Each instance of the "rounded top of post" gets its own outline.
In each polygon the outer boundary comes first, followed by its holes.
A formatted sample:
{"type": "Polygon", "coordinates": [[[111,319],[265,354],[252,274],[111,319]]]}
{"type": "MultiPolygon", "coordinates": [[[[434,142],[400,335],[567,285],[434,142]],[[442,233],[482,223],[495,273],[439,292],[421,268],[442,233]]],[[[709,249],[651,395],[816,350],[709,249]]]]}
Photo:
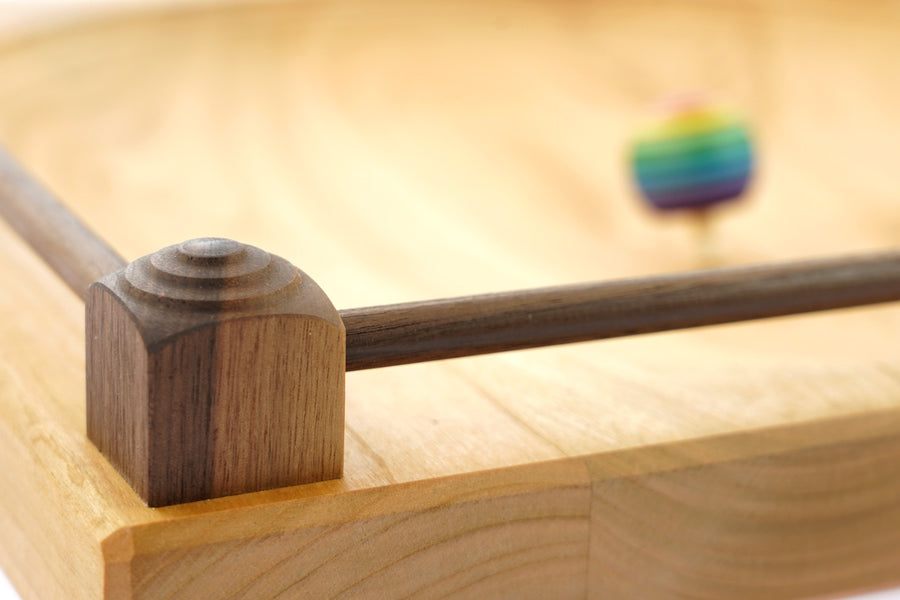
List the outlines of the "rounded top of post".
{"type": "Polygon", "coordinates": [[[300,285],[300,272],[287,261],[255,247],[224,238],[198,238],[165,248],[151,255],[140,258],[125,268],[125,281],[128,293],[137,299],[178,306],[193,310],[242,309],[274,302],[300,285]]]}
{"type": "Polygon", "coordinates": [[[224,262],[231,260],[239,259],[244,250],[245,246],[238,242],[225,238],[197,238],[183,242],[178,247],[178,252],[189,259],[207,260],[224,262]]]}

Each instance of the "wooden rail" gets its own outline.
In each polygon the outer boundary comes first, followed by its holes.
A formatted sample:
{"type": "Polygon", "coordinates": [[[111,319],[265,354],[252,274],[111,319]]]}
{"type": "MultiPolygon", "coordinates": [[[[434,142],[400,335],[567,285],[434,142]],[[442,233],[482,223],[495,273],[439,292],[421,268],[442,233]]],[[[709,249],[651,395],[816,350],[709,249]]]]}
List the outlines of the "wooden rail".
{"type": "Polygon", "coordinates": [[[127,262],[91,230],[39,182],[19,165],[6,150],[0,147],[0,214],[79,297],[83,299],[90,284],[104,275],[124,267],[127,262]]]}
{"type": "Polygon", "coordinates": [[[584,284],[340,311],[347,330],[347,370],[368,368],[703,326],[900,300],[900,251],[891,251],[866,255],[757,266],[723,268],[617,281],[584,284]]]}

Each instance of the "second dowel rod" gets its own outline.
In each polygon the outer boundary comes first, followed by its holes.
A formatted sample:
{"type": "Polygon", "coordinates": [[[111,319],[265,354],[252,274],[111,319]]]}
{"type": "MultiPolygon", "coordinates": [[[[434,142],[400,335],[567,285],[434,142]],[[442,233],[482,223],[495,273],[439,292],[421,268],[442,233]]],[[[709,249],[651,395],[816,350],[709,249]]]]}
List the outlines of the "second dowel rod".
{"type": "Polygon", "coordinates": [[[724,268],[640,278],[364,308],[340,311],[347,329],[347,371],[552,345],[764,318],[900,300],[900,252],[892,251],[865,255],[757,266],[724,268]]]}

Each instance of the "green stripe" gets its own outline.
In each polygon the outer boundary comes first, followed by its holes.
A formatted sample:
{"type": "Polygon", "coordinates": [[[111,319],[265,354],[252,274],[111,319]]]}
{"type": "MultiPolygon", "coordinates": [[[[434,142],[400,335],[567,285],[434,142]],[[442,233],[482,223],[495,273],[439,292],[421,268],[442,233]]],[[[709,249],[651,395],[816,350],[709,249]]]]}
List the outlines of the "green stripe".
{"type": "Polygon", "coordinates": [[[749,168],[752,158],[751,150],[748,144],[735,143],[725,147],[705,149],[701,151],[695,151],[671,157],[666,156],[638,159],[633,163],[635,171],[640,178],[647,177],[653,178],[664,177],[689,172],[701,172],[718,169],[726,165],[740,163],[749,168]]]}
{"type": "Polygon", "coordinates": [[[734,126],[713,132],[653,141],[646,141],[636,144],[633,149],[634,159],[639,161],[652,159],[677,157],[686,153],[712,153],[720,151],[724,147],[728,147],[732,145],[749,145],[749,139],[745,128],[741,126],[734,126]]]}

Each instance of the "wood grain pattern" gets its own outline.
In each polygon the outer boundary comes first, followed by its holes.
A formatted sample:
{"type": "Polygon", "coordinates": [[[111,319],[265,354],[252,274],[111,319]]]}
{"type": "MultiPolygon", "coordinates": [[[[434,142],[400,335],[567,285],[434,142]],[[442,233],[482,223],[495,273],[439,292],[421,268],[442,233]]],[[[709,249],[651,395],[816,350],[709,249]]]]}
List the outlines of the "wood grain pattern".
{"type": "Polygon", "coordinates": [[[876,477],[892,479],[884,455],[896,452],[896,439],[877,444],[854,445],[798,454],[789,466],[767,458],[724,467],[679,473],[675,476],[658,475],[596,488],[598,539],[605,536],[607,543],[595,543],[593,585],[613,596],[736,598],[798,598],[834,594],[836,590],[865,590],[896,585],[895,559],[882,550],[897,542],[892,531],[882,531],[883,527],[895,528],[897,489],[889,490],[885,481],[877,482],[878,492],[872,496],[871,470],[859,468],[848,455],[863,451],[871,463],[883,462],[876,477]],[[818,461],[832,461],[835,475],[843,480],[843,493],[820,495],[820,482],[806,473],[805,465],[818,461]],[[716,495],[719,504],[700,514],[679,508],[693,501],[698,489],[716,495]],[[660,533],[662,523],[637,516],[651,508],[682,516],[660,533]],[[710,481],[741,482],[749,478],[752,483],[737,497],[735,484],[718,484],[731,489],[729,494],[710,481]],[[619,575],[622,565],[648,574],[643,580],[619,575]],[[822,546],[811,547],[809,529],[818,528],[822,546]],[[655,549],[652,556],[631,549],[651,541],[655,549]],[[869,556],[865,563],[846,560],[853,551],[869,556]],[[847,502],[850,494],[862,494],[866,499],[847,502]],[[685,561],[685,555],[705,558],[685,561]],[[820,573],[830,571],[829,582],[820,573]]]}
{"type": "Polygon", "coordinates": [[[343,323],[317,284],[285,260],[230,240],[206,238],[191,240],[140,259],[92,284],[87,297],[87,435],[150,506],[161,506],[337,478],[341,476],[343,459],[345,337],[343,323]]]}
{"type": "MultiPolygon", "coordinates": [[[[9,42],[0,51],[0,139],[128,257],[203,234],[237,238],[290,258],[315,278],[338,306],[363,306],[675,271],[697,267],[691,234],[676,221],[658,221],[637,208],[621,169],[621,147],[640,105],[675,87],[712,87],[735,101],[757,123],[763,167],[752,200],[715,223],[719,256],[729,265],[890,247],[897,240],[895,154],[900,137],[897,10],[892,2],[850,3],[685,0],[676,2],[303,3],[133,16],[9,42]]],[[[894,482],[900,369],[895,352],[900,310],[884,307],[352,373],[347,376],[346,462],[342,480],[156,509],[148,509],[84,437],[82,307],[5,227],[0,224],[0,334],[0,500],[0,560],[25,598],[194,598],[198,591],[224,598],[362,597],[633,597],[693,597],[728,592],[779,597],[846,593],[895,581],[897,492],[894,482]]]]}
{"type": "MultiPolygon", "coordinates": [[[[880,429],[881,434],[862,442],[835,435],[800,451],[735,459],[728,457],[751,439],[707,440],[702,450],[695,444],[684,444],[630,456],[617,466],[617,460],[592,460],[592,529],[589,586],[597,597],[632,598],[803,598],[828,596],[844,590],[862,590],[897,584],[896,557],[890,549],[898,540],[900,488],[894,475],[899,442],[897,414],[876,415],[887,422],[874,428],[872,421],[848,420],[841,427],[880,429]],[[703,453],[699,464],[692,464],[684,456],[699,450],[703,453]],[[635,468],[635,462],[653,466],[651,472],[635,468]],[[853,561],[853,555],[866,555],[867,561],[853,561]],[[822,476],[822,464],[828,464],[826,481],[822,476]]],[[[770,439],[793,434],[786,430],[770,432],[770,439]]],[[[833,423],[822,428],[836,430],[833,423]]]]}

